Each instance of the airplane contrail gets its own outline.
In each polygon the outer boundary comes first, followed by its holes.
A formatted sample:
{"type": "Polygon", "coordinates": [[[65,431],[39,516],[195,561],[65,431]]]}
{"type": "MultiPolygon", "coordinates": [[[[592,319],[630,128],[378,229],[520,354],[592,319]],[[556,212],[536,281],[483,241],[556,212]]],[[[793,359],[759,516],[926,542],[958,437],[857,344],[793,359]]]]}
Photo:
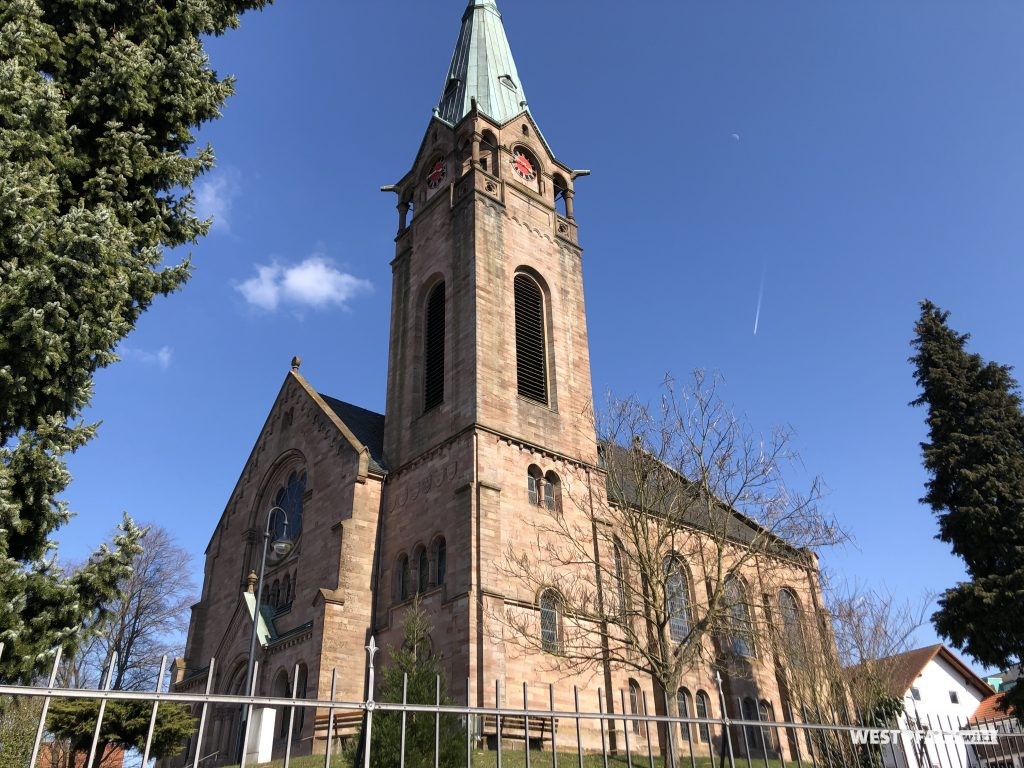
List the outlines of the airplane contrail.
{"type": "Polygon", "coordinates": [[[766,265],[762,273],[762,277],[759,290],[753,333],[756,336],[758,330],[760,313],[761,311],[766,272],[766,265]]]}

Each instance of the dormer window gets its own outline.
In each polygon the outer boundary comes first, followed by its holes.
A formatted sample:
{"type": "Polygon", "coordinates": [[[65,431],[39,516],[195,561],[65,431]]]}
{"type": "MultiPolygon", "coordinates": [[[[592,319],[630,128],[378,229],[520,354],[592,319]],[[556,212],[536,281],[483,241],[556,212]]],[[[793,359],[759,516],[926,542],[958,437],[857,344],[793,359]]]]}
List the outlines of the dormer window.
{"type": "Polygon", "coordinates": [[[444,97],[448,97],[455,93],[459,86],[460,86],[461,82],[458,78],[451,78],[448,82],[445,89],[444,97]]]}
{"type": "Polygon", "coordinates": [[[516,84],[510,75],[505,75],[499,76],[499,82],[506,87],[513,91],[517,91],[518,89],[516,84]]]}

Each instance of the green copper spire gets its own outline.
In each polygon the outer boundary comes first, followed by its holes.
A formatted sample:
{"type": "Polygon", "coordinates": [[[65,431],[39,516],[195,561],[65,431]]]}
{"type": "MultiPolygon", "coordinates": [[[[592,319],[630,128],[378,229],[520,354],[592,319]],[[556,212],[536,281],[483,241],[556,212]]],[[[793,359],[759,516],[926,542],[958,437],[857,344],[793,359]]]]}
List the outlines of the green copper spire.
{"type": "Polygon", "coordinates": [[[472,99],[476,99],[480,111],[501,125],[526,110],[526,100],[495,0],[471,0],[464,14],[461,29],[438,108],[438,116],[453,126],[470,112],[472,99]]]}

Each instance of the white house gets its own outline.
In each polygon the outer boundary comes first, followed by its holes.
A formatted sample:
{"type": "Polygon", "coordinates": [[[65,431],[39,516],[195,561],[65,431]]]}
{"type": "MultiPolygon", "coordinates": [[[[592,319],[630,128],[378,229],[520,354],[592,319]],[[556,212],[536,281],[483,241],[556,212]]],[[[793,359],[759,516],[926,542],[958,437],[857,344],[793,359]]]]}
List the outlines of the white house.
{"type": "Polygon", "coordinates": [[[944,645],[938,644],[907,652],[884,660],[889,668],[890,693],[903,699],[904,713],[899,720],[899,728],[916,733],[903,735],[899,742],[883,749],[886,768],[966,768],[979,764],[973,749],[952,735],[971,726],[970,721],[982,701],[993,694],[992,688],[944,645]]]}

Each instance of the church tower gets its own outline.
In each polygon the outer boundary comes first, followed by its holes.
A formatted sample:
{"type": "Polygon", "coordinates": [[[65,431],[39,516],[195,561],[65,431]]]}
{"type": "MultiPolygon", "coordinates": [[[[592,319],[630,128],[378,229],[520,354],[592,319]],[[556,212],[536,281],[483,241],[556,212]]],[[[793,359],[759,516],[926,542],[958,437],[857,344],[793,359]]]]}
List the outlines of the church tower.
{"type": "Polygon", "coordinates": [[[400,643],[401,612],[415,593],[422,594],[457,692],[468,676],[482,685],[506,674],[503,656],[488,638],[486,615],[508,600],[535,605],[536,596],[516,594],[500,564],[530,511],[555,505],[566,467],[594,467],[597,458],[580,248],[573,208],[573,182],[578,173],[557,159],[531,113],[495,0],[470,0],[442,91],[411,170],[392,189],[399,197],[399,224],[394,262],[384,453],[389,471],[382,504],[380,560],[374,628],[384,642],[400,643]]]}

